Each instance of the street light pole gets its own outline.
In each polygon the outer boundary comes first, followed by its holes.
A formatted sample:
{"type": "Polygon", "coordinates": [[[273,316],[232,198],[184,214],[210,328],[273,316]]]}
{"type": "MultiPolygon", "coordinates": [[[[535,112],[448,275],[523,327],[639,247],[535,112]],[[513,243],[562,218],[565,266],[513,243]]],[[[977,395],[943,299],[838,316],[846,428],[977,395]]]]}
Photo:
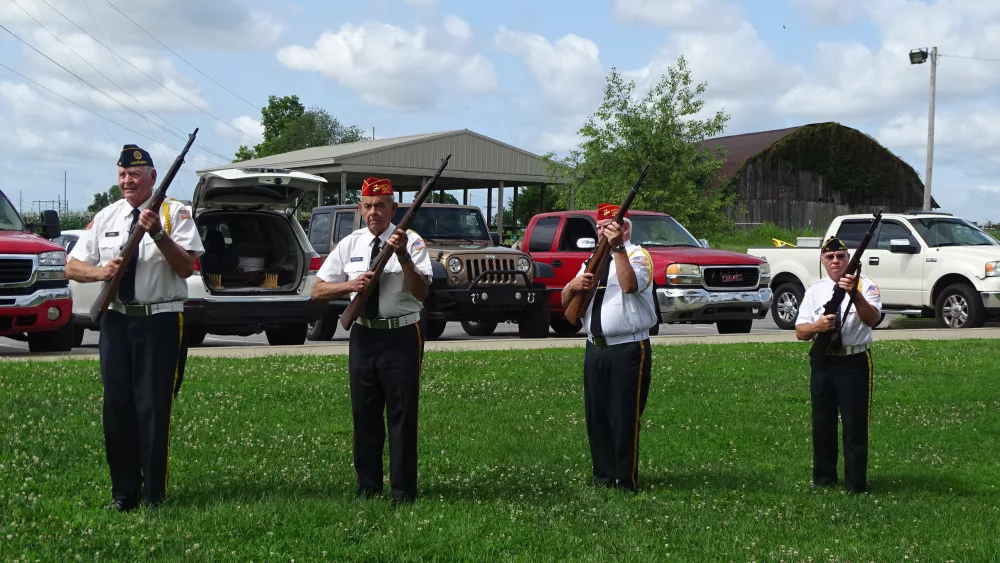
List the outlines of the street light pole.
{"type": "Polygon", "coordinates": [[[937,46],[931,48],[930,55],[930,78],[929,101],[928,130],[927,150],[925,180],[923,199],[923,211],[931,211],[931,188],[933,161],[934,135],[935,109],[936,85],[937,46]]]}

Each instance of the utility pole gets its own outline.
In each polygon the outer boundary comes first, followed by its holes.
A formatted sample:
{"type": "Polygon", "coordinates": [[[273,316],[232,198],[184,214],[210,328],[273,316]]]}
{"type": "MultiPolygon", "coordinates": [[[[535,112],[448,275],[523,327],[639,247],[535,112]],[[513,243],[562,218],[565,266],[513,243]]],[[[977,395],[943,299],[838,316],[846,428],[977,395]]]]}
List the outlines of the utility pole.
{"type": "Polygon", "coordinates": [[[64,188],[63,201],[66,209],[60,211],[64,214],[68,212],[67,184],[67,171],[64,170],[64,188]]]}
{"type": "Polygon", "coordinates": [[[930,55],[930,81],[929,104],[928,132],[926,166],[923,205],[923,211],[931,211],[931,187],[933,160],[935,111],[936,83],[937,46],[931,48],[930,55]]]}

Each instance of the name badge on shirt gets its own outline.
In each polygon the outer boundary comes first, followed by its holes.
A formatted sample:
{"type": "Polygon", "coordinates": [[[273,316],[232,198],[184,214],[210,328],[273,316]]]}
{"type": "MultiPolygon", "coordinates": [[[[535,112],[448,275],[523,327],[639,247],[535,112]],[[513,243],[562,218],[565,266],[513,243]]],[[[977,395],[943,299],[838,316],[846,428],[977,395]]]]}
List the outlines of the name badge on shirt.
{"type": "Polygon", "coordinates": [[[351,257],[350,260],[350,262],[358,262],[363,261],[364,257],[351,257]]]}
{"type": "Polygon", "coordinates": [[[113,232],[106,232],[104,236],[107,237],[114,237],[119,236],[119,232],[115,231],[111,231],[113,232]]]}

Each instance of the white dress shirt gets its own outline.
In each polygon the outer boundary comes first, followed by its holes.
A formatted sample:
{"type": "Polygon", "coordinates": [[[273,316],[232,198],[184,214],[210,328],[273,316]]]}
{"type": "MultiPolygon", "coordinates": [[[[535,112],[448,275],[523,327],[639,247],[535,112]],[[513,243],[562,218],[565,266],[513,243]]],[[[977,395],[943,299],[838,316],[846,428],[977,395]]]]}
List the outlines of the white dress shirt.
{"type": "MultiPolygon", "coordinates": [[[[836,283],[828,276],[811,285],[807,290],[800,305],[796,321],[796,325],[816,322],[822,315],[825,304],[831,299],[836,283]]],[[[872,328],[865,324],[856,313],[853,304],[846,318],[841,333],[841,343],[842,347],[857,346],[869,343],[873,340],[872,328]]],[[[882,307],[879,290],[876,284],[865,276],[861,274],[861,292],[867,302],[873,306],[881,313],[882,307]]],[[[841,304],[840,313],[842,318],[850,300],[850,296],[846,295],[841,304]]]]}
{"type": "MultiPolygon", "coordinates": [[[[129,236],[133,207],[123,198],[99,211],[80,237],[69,256],[94,266],[103,266],[121,254],[129,236]]],[[[139,244],[135,278],[135,302],[145,304],[182,302],[188,298],[187,281],[176,274],[150,235],[146,233],[139,244]]],[[[199,256],[204,253],[204,248],[189,207],[176,200],[167,199],[170,224],[170,238],[183,249],[199,256]]],[[[167,224],[161,207],[159,211],[162,228],[167,231],[167,224]]],[[[148,201],[139,207],[140,212],[148,201]]],[[[116,296],[115,301],[120,302],[116,296]]]]}
{"type": "MultiPolygon", "coordinates": [[[[607,285],[601,309],[601,328],[605,338],[640,334],[657,324],[652,285],[652,261],[647,251],[627,240],[624,247],[638,283],[638,291],[634,293],[623,293],[616,272],[616,264],[612,253],[607,285]]],[[[589,336],[593,336],[590,329],[595,296],[589,305],[583,320],[583,326],[589,336]]],[[[586,264],[582,264],[578,276],[585,272],[586,264]]],[[[601,281],[595,277],[594,283],[601,281]]]]}
{"type": "MultiPolygon", "coordinates": [[[[355,279],[370,269],[372,248],[376,238],[366,227],[355,231],[340,241],[326,259],[317,273],[318,278],[327,282],[343,282],[355,279]]],[[[413,296],[405,286],[402,266],[393,251],[379,279],[379,318],[393,318],[418,312],[422,309],[422,303],[413,296]]],[[[413,261],[415,269],[426,276],[429,284],[433,276],[432,266],[424,240],[415,231],[407,230],[407,250],[413,261]]],[[[384,247],[392,233],[397,229],[391,222],[389,226],[379,237],[380,248],[384,247]]],[[[355,298],[356,292],[351,292],[350,299],[355,298]]]]}

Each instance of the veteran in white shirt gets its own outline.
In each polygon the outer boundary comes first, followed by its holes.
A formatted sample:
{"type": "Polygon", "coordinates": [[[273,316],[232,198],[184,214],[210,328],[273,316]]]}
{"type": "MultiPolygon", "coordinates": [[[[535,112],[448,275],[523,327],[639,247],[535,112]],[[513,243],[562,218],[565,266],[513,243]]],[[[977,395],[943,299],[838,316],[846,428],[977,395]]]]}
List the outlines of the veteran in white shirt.
{"type": "Polygon", "coordinates": [[[813,488],[837,485],[838,435],[838,413],[843,425],[844,485],[848,492],[863,494],[867,489],[868,436],[872,399],[873,371],[870,347],[873,337],[872,327],[878,322],[882,308],[878,286],[867,277],[846,274],[850,254],[845,244],[839,239],[831,236],[821,247],[821,260],[827,276],[811,285],[805,292],[796,321],[796,335],[799,340],[810,341],[818,334],[841,328],[840,346],[824,358],[810,357],[811,369],[810,391],[812,415],[813,469],[813,488]],[[837,285],[847,292],[836,314],[824,315],[825,304],[829,302],[837,285]]]}
{"type": "Polygon", "coordinates": [[[390,484],[393,504],[412,502],[417,496],[417,421],[420,375],[424,343],[421,315],[422,303],[428,294],[433,274],[429,255],[422,238],[416,232],[400,230],[390,221],[398,208],[390,180],[369,177],[363,184],[359,212],[367,226],[352,233],[339,242],[321,266],[312,293],[313,300],[326,302],[347,296],[351,299],[371,283],[373,262],[386,244],[393,251],[366,305],[366,310],[350,328],[349,375],[354,431],[354,465],[357,477],[356,494],[365,497],[381,494],[383,487],[383,456],[387,425],[390,444],[390,484]]]}
{"type": "Polygon", "coordinates": [[[189,208],[176,200],[166,199],[159,209],[147,209],[157,176],[150,153],[133,144],[123,146],[118,162],[118,183],[124,198],[97,212],[68,257],[66,277],[82,283],[110,281],[120,269],[124,269],[116,297],[101,318],[99,347],[103,389],[103,419],[105,444],[111,479],[112,502],[104,508],[128,512],[143,502],[156,507],[165,499],[168,475],[169,433],[173,401],[180,389],[186,357],[183,332],[183,307],[188,295],[186,279],[194,272],[194,259],[205,251],[189,208]],[[121,254],[131,233],[138,227],[145,233],[131,262],[123,265],[121,254]]]}
{"type": "MultiPolygon", "coordinates": [[[[638,481],[639,420],[644,410],[649,390],[652,358],[649,339],[649,329],[657,324],[652,284],[652,262],[648,252],[630,241],[631,223],[626,215],[623,226],[612,221],[620,206],[603,203],[598,206],[598,236],[607,238],[612,247],[611,257],[596,281],[598,288],[582,320],[588,337],[584,365],[584,386],[586,421],[592,459],[593,484],[636,492],[638,481]]],[[[562,303],[565,308],[578,293],[588,291],[595,285],[594,275],[585,273],[585,264],[577,276],[562,291],[562,303]]]]}

